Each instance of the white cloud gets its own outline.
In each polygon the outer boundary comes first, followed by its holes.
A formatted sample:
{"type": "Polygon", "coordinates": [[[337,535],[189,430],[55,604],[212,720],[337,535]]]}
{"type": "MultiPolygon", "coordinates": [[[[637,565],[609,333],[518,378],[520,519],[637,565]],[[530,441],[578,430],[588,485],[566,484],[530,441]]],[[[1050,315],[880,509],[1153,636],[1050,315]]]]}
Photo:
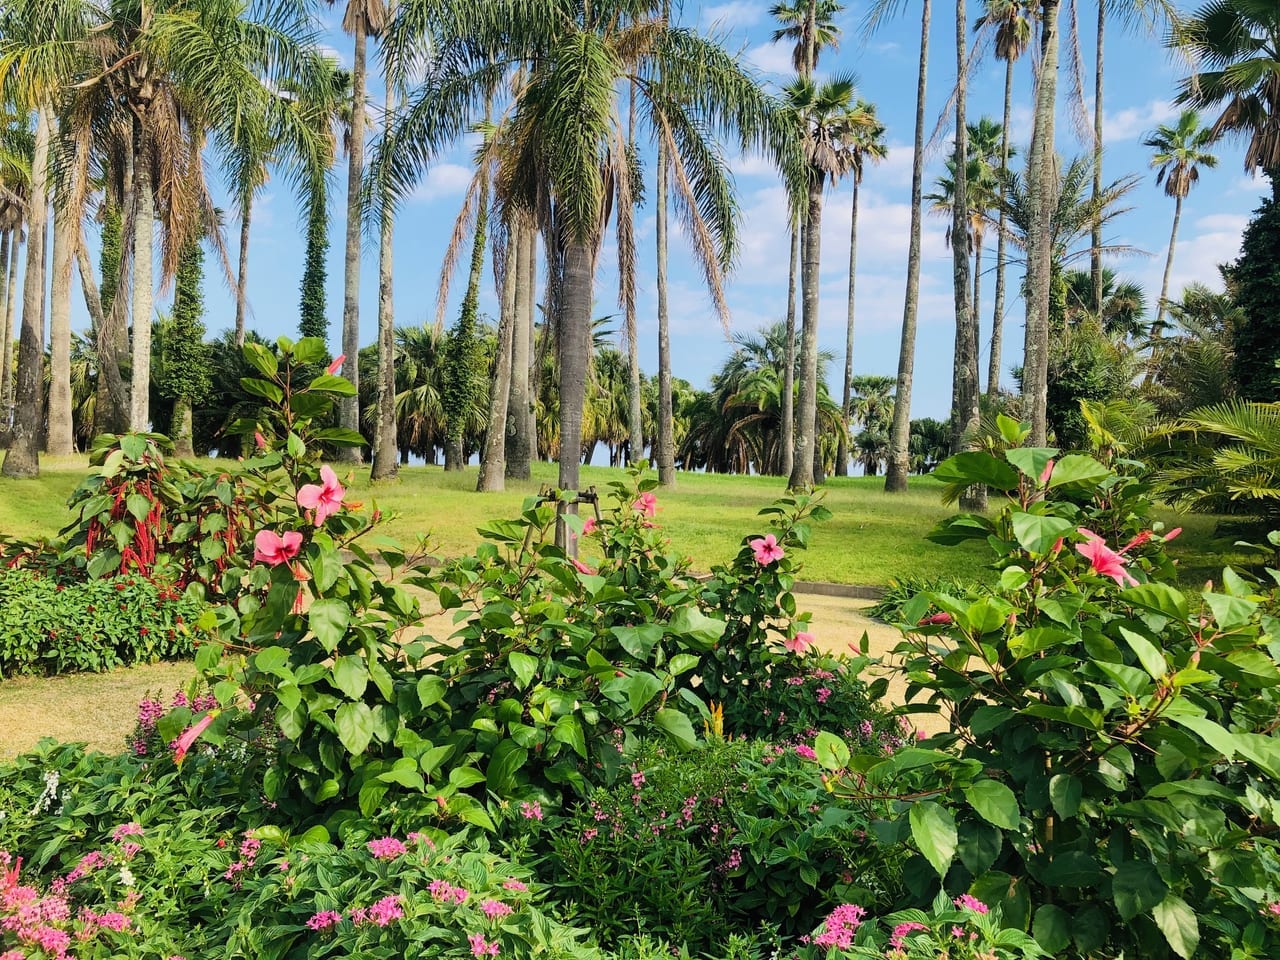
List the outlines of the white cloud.
{"type": "Polygon", "coordinates": [[[447,197],[460,196],[465,192],[474,175],[474,171],[468,167],[451,163],[442,163],[434,166],[429,170],[423,182],[413,194],[414,199],[428,202],[447,197]]]}
{"type": "Polygon", "coordinates": [[[746,51],[745,57],[748,62],[757,69],[766,74],[789,75],[794,72],[791,47],[784,44],[765,43],[752,47],[746,51]]]}
{"type": "Polygon", "coordinates": [[[330,45],[326,44],[319,44],[316,49],[321,54],[334,60],[342,67],[346,69],[350,69],[351,63],[351,58],[349,54],[330,45]]]}
{"type": "Polygon", "coordinates": [[[731,29],[748,27],[758,23],[765,15],[764,5],[746,0],[727,0],[727,2],[715,4],[703,8],[700,17],[701,25],[715,29],[731,29]]]}
{"type": "MultiPolygon", "coordinates": [[[[1103,127],[1105,143],[1114,143],[1121,140],[1136,138],[1152,130],[1159,125],[1173,120],[1178,114],[1178,108],[1170,101],[1158,99],[1141,105],[1122,109],[1114,113],[1104,110],[1103,127]]],[[[1090,116],[1093,106],[1089,106],[1090,116]]]]}

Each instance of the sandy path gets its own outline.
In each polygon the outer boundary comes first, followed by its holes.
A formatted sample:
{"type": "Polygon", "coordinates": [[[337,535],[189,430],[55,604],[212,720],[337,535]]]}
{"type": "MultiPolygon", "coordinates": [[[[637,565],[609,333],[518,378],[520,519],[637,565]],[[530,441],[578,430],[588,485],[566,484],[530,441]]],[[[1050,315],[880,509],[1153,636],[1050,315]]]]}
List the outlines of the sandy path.
{"type": "MultiPolygon", "coordinates": [[[[0,757],[11,756],[31,748],[44,736],[66,741],[86,741],[94,748],[109,751],[118,749],[133,728],[137,704],[148,693],[172,692],[192,678],[192,665],[179,663],[124,669],[105,674],[33,679],[24,678],[0,681],[0,757]]],[[[868,601],[805,594],[797,596],[798,606],[813,613],[812,630],[820,647],[833,653],[848,652],[850,643],[856,648],[865,630],[871,656],[886,656],[901,638],[896,630],[864,616],[868,601]]],[[[425,631],[436,638],[446,638],[453,630],[452,613],[434,616],[425,622],[425,631]]],[[[889,702],[900,703],[906,684],[890,672],[889,702]]]]}

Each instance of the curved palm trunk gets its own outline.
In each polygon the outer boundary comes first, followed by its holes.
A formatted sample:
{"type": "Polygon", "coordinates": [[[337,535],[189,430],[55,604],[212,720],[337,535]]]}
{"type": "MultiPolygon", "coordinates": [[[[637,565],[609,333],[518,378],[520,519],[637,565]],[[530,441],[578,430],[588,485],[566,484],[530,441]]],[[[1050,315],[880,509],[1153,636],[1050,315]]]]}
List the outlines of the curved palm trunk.
{"type": "MultiPolygon", "coordinates": [[[[71,273],[79,223],[77,212],[69,208],[70,185],[65,178],[60,178],[54,209],[52,256],[52,281],[50,293],[50,382],[48,404],[48,430],[45,450],[52,456],[69,456],[75,451],[71,388],[71,273]]],[[[73,161],[73,176],[77,174],[80,161],[78,157],[73,161]]]]}
{"type": "Polygon", "coordinates": [[[518,222],[513,231],[516,259],[512,281],[513,293],[509,398],[506,414],[508,419],[505,473],[508,478],[526,480],[530,477],[533,448],[530,385],[530,361],[532,352],[533,288],[536,254],[537,234],[530,224],[518,222]]]}
{"type": "Polygon", "coordinates": [[[782,456],[780,473],[789,477],[794,463],[794,429],[796,317],[796,299],[800,257],[800,227],[794,224],[791,229],[787,310],[785,324],[785,333],[780,446],[782,456]]]}
{"type": "Polygon", "coordinates": [[[923,0],[912,181],[912,206],[905,300],[889,457],[886,468],[885,491],[890,492],[906,491],[910,470],[910,406],[918,316],[919,282],[921,251],[921,210],[923,182],[925,103],[927,82],[928,44],[931,15],[931,0],[923,0]]]}
{"type": "Polygon", "coordinates": [[[241,216],[238,257],[239,257],[236,293],[236,308],[234,338],[236,347],[243,347],[245,340],[246,321],[248,253],[253,200],[252,192],[241,199],[241,216]]]}
{"type": "MultiPolygon", "coordinates": [[[[999,392],[1002,357],[1002,342],[1005,293],[1005,279],[1006,259],[1005,254],[1007,215],[1002,205],[999,217],[997,243],[997,257],[992,330],[988,370],[987,395],[993,399],[999,392]]],[[[1008,169],[1009,146],[1014,59],[1010,57],[1006,62],[1001,151],[1001,168],[1003,174],[1008,169]]],[[[975,300],[975,310],[979,308],[975,300]]]]}
{"type": "MultiPolygon", "coordinates": [[[[352,76],[353,106],[351,121],[347,192],[344,268],[344,298],[342,351],[345,356],[342,375],[356,387],[355,395],[339,400],[339,418],[341,427],[355,431],[360,430],[358,355],[360,346],[359,307],[361,218],[361,190],[364,167],[364,116],[366,93],[366,57],[367,39],[363,17],[357,17],[354,33],[354,59],[352,76]]],[[[342,448],[341,459],[358,464],[362,459],[361,447],[342,448]]]]}
{"type": "Polygon", "coordinates": [[[134,220],[133,286],[132,293],[132,349],[129,428],[134,431],[146,431],[149,427],[149,401],[151,350],[151,323],[153,308],[153,236],[155,217],[154,195],[149,160],[141,150],[136,165],[136,200],[137,210],[134,220]]]}
{"type": "Polygon", "coordinates": [[[839,437],[835,476],[848,476],[849,446],[851,423],[849,412],[852,396],[853,352],[855,321],[855,296],[857,253],[857,229],[859,198],[859,175],[855,169],[853,177],[847,314],[846,347],[842,396],[841,421],[842,429],[839,437]]]}
{"type": "Polygon", "coordinates": [[[117,433],[125,427],[123,412],[127,407],[127,394],[120,373],[116,340],[111,326],[112,316],[105,311],[88,252],[82,235],[77,245],[76,258],[81,287],[87,310],[91,318],[94,347],[98,357],[98,373],[91,436],[106,432],[117,433]]]}
{"type": "Polygon", "coordinates": [[[594,257],[591,242],[587,240],[567,240],[563,255],[563,275],[560,292],[560,441],[558,486],[565,490],[577,490],[579,486],[585,395],[591,348],[591,311],[593,299],[594,257]]]}
{"type": "Polygon", "coordinates": [[[16,260],[17,244],[14,240],[15,230],[0,230],[0,328],[3,338],[0,342],[0,432],[8,425],[7,415],[8,411],[6,400],[11,390],[12,366],[12,347],[13,339],[11,326],[5,323],[12,289],[11,264],[16,260]]]}
{"type": "Polygon", "coordinates": [[[393,255],[394,215],[390,204],[383,204],[380,234],[378,321],[378,369],[377,422],[370,479],[379,480],[395,478],[398,472],[395,374],[394,308],[393,301],[393,255]]]}
{"type": "Polygon", "coordinates": [[[1028,204],[1029,210],[1029,234],[1027,263],[1023,395],[1032,428],[1030,445],[1044,446],[1047,436],[1047,370],[1050,298],[1052,282],[1052,217],[1055,204],[1054,136],[1057,80],[1059,55],[1058,0],[1042,0],[1041,63],[1029,164],[1028,204]]]}
{"type": "Polygon", "coordinates": [[[37,112],[28,212],[28,244],[23,296],[23,307],[14,398],[15,404],[11,442],[0,473],[12,478],[30,478],[39,476],[38,456],[42,415],[43,353],[46,224],[48,205],[48,175],[51,132],[49,111],[42,106],[37,112]]]}
{"type": "MultiPolygon", "coordinates": [[[[476,336],[475,327],[478,305],[480,283],[482,278],[487,228],[489,194],[487,181],[483,181],[480,189],[467,288],[461,309],[461,316],[457,331],[461,340],[461,349],[465,352],[470,350],[470,341],[476,336]]],[[[449,471],[458,471],[463,469],[466,459],[463,444],[465,423],[454,421],[452,412],[446,426],[446,436],[444,470],[449,471]]],[[[469,381],[471,371],[463,371],[451,363],[446,375],[452,377],[463,376],[468,379],[457,386],[460,395],[470,393],[469,381]]]]}
{"type": "MultiPolygon", "coordinates": [[[[1103,163],[1104,43],[1107,5],[1105,0],[1097,0],[1095,89],[1093,171],[1092,198],[1096,202],[1103,189],[1102,171],[1103,163]]],[[[1100,220],[1095,219],[1091,231],[1091,251],[1090,264],[1092,299],[1095,313],[1101,318],[1103,304],[1102,229],[1100,220]]]]}
{"type": "Polygon", "coordinates": [[[1176,195],[1175,200],[1175,211],[1159,301],[1157,307],[1157,315],[1153,326],[1154,330],[1162,330],[1162,321],[1168,298],[1170,277],[1175,255],[1176,241],[1182,211],[1183,199],[1182,195],[1176,195]]]}
{"type": "Polygon", "coordinates": [[[507,247],[502,293],[502,305],[498,332],[493,381],[490,393],[489,414],[476,489],[480,492],[496,492],[505,489],[505,451],[508,421],[508,408],[510,403],[516,321],[516,278],[523,240],[518,228],[511,233],[507,247]]]}
{"type": "Polygon", "coordinates": [[[666,144],[660,140],[658,148],[658,163],[656,196],[657,302],[659,348],[658,365],[658,414],[656,454],[659,482],[667,487],[675,485],[675,451],[667,276],[667,196],[668,176],[666,144]]]}
{"type": "Polygon", "coordinates": [[[818,322],[822,197],[824,177],[820,171],[811,170],[804,233],[801,285],[802,293],[802,318],[799,394],[796,415],[793,465],[788,484],[791,489],[805,490],[814,486],[816,443],[816,408],[818,365],[818,322]]]}

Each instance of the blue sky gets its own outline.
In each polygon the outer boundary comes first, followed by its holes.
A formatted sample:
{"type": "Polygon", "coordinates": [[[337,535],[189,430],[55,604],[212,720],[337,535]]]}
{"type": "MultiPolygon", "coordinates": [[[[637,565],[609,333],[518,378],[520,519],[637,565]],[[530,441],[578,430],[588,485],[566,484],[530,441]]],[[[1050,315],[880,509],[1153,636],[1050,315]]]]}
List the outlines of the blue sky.
{"type": "MultiPolygon", "coordinates": [[[[889,158],[866,172],[860,195],[855,373],[895,374],[898,356],[910,209],[911,146],[919,33],[918,3],[905,16],[866,38],[861,27],[865,7],[853,3],[839,19],[845,35],[839,50],[823,55],[820,74],[854,72],[861,96],[873,102],[887,127],[889,158]]],[[[1175,85],[1188,68],[1157,41],[1112,27],[1108,36],[1105,179],[1140,172],[1143,183],[1131,196],[1132,211],[1117,220],[1107,240],[1148,252],[1111,263],[1123,277],[1141,282],[1154,305],[1163,268],[1174,204],[1156,185],[1141,139],[1158,124],[1173,120],[1175,85]]],[[[733,157],[742,210],[742,255],[727,287],[734,331],[750,331],[785,317],[788,247],[784,196],[770,167],[759,157],[733,157]]],[[[433,167],[399,215],[395,247],[395,304],[398,324],[432,322],[443,249],[470,175],[465,145],[433,167]]],[[[1217,265],[1238,255],[1241,232],[1263,193],[1263,185],[1243,173],[1241,143],[1223,143],[1218,169],[1206,171],[1185,203],[1172,288],[1197,280],[1220,287],[1217,265]]],[[[267,335],[295,332],[303,250],[299,212],[287,188],[269,186],[255,207],[249,279],[250,326],[267,335]]],[[[926,214],[913,416],[947,416],[953,324],[950,257],[942,218],[926,214]]],[[[676,233],[670,259],[674,374],[703,388],[730,349],[683,239],[676,233]]],[[[685,1],[679,22],[714,30],[771,84],[786,83],[791,70],[789,46],[771,44],[767,0],[685,1]]],[[[829,193],[824,212],[820,342],[838,357],[828,377],[837,391],[843,355],[849,246],[850,185],[846,180],[829,193]]],[[[934,4],[928,102],[930,128],[944,107],[954,82],[954,18],[951,5],[934,4]]],[[[642,368],[657,370],[652,210],[641,214],[639,298],[642,368]]],[[[331,344],[340,337],[342,289],[342,216],[344,176],[335,179],[328,294],[331,344]]],[[[1001,115],[1004,66],[988,56],[971,80],[970,117],[1001,115]]],[[[362,263],[361,302],[362,343],[376,337],[377,246],[366,241],[362,263]]],[[[1024,57],[1015,80],[1021,93],[1011,124],[1015,142],[1024,148],[1030,133],[1031,63],[1024,57]]],[[[235,304],[225,282],[214,276],[205,291],[211,332],[232,326],[235,304]]],[[[615,256],[606,244],[597,281],[597,314],[617,313],[615,256]]],[[[1004,373],[1021,358],[1023,306],[1019,299],[1007,304],[1004,373]]],[[[1064,62],[1058,150],[1068,156],[1090,149],[1075,137],[1065,101],[1070,77],[1064,62]]],[[[341,5],[326,11],[327,44],[345,64],[351,62],[351,41],[341,33],[341,5]]],[[[1093,4],[1080,7],[1086,86],[1092,90],[1093,4]]],[[[991,321],[994,274],[983,275],[983,371],[991,321]]],[[[942,167],[944,143],[938,142],[926,169],[926,191],[942,167]]],[[[493,289],[485,289],[481,310],[497,315],[493,289]]],[[[449,323],[456,312],[461,283],[454,284],[449,323]]],[[[992,237],[985,266],[994,263],[992,237]]],[[[79,326],[88,326],[80,303],[79,326]]]]}

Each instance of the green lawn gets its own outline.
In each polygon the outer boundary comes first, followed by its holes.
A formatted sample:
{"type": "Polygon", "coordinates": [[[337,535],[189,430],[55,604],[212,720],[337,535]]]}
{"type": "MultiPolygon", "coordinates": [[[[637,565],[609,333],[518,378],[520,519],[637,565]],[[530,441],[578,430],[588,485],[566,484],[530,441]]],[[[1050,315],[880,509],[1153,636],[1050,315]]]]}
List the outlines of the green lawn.
{"type": "MultiPolygon", "coordinates": [[[[879,586],[900,575],[971,577],[979,575],[987,555],[981,544],[945,549],[922,539],[935,522],[951,513],[939,503],[939,485],[929,478],[913,478],[909,493],[893,497],[882,492],[882,478],[833,478],[825,488],[825,503],[834,513],[833,520],[816,526],[803,575],[808,579],[879,586]]],[[[510,485],[507,493],[475,494],[476,467],[448,475],[439,467],[405,467],[397,481],[370,485],[365,468],[354,474],[348,498],[378,504],[390,517],[387,534],[407,542],[423,533],[441,555],[455,555],[473,548],[480,541],[475,529],[489,519],[517,514],[524,499],[555,480],[555,465],[538,463],[532,481],[510,485]]],[[[692,557],[696,568],[703,570],[733,554],[743,537],[762,529],[755,513],[783,491],[779,478],[680,473],[675,490],[659,490],[659,519],[675,547],[692,557]]],[[[21,538],[52,535],[68,520],[65,501],[85,474],[86,460],[75,458],[44,463],[40,480],[16,481],[0,478],[0,533],[21,538]]],[[[1184,583],[1193,587],[1220,576],[1221,564],[1247,559],[1231,546],[1243,535],[1221,526],[1220,518],[1161,512],[1168,526],[1184,526],[1185,534],[1171,544],[1184,583]]],[[[622,472],[605,468],[583,468],[583,483],[603,486],[622,472]]],[[[1262,532],[1242,537],[1261,541],[1262,532]]]]}

